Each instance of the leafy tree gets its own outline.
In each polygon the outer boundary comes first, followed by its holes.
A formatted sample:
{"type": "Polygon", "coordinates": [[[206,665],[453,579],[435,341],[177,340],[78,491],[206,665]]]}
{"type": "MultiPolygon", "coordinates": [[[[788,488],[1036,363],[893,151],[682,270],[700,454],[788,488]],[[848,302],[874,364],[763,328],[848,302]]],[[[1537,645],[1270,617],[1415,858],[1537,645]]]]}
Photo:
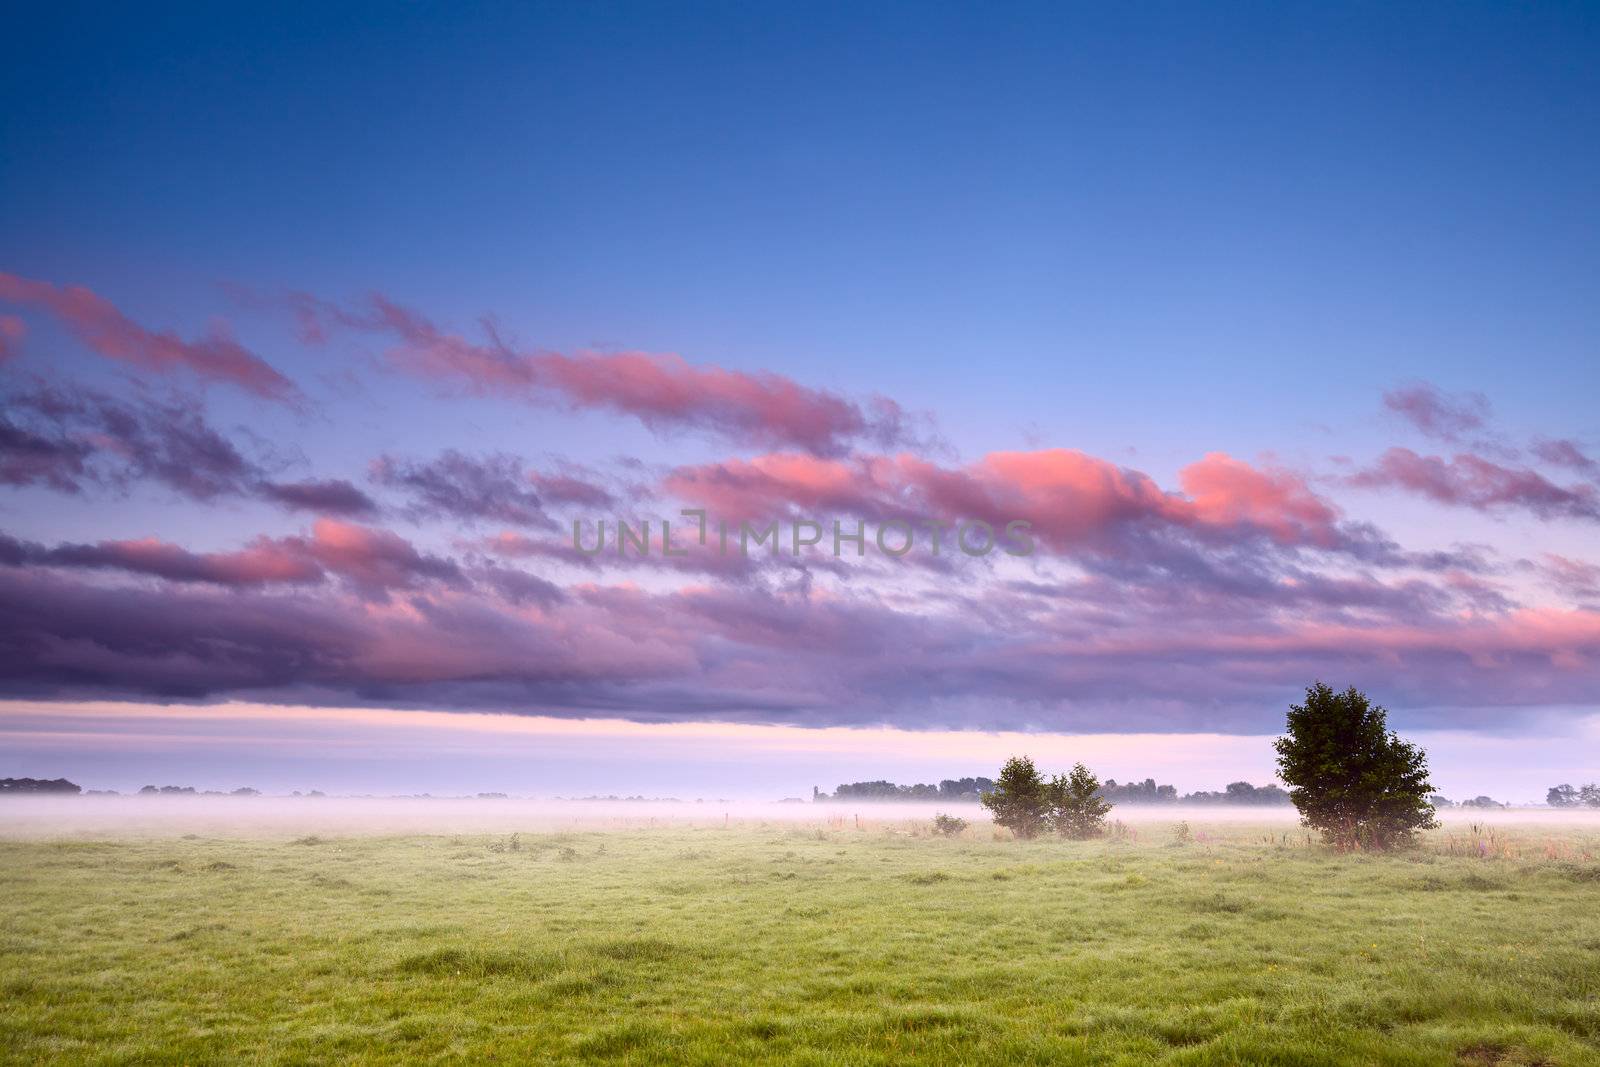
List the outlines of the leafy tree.
{"type": "Polygon", "coordinates": [[[1590,783],[1582,786],[1579,792],[1579,798],[1584,805],[1595,807],[1600,807],[1600,785],[1590,783]]]}
{"type": "Polygon", "coordinates": [[[995,824],[1010,829],[1018,838],[1029,839],[1035,837],[1049,825],[1051,812],[1051,787],[1038,772],[1031,758],[1024,756],[1007,759],[992,790],[981,797],[981,804],[992,812],[995,824]]]}
{"type": "Polygon", "coordinates": [[[1569,784],[1563,784],[1551,787],[1547,792],[1546,803],[1552,807],[1568,807],[1577,806],[1580,802],[1579,791],[1569,784]]]}
{"type": "Polygon", "coordinates": [[[937,813],[933,820],[935,830],[944,836],[951,837],[959,835],[969,825],[967,820],[942,813],[937,813]]]}
{"type": "Polygon", "coordinates": [[[1291,787],[1289,795],[1301,814],[1303,824],[1320,831],[1325,841],[1342,851],[1353,849],[1386,849],[1411,842],[1415,831],[1436,826],[1427,798],[1430,792],[1425,752],[1387,729],[1386,711],[1353,687],[1340,694],[1319,681],[1307,689],[1304,705],[1292,705],[1287,718],[1288,735],[1275,741],[1280,778],[1291,787]]]}
{"type": "Polygon", "coordinates": [[[1099,796],[1101,784],[1096,776],[1081,762],[1076,764],[1068,776],[1054,775],[1048,786],[1050,805],[1050,824],[1055,831],[1070,839],[1086,839],[1098,836],[1103,832],[1104,817],[1113,807],[1099,796]]]}

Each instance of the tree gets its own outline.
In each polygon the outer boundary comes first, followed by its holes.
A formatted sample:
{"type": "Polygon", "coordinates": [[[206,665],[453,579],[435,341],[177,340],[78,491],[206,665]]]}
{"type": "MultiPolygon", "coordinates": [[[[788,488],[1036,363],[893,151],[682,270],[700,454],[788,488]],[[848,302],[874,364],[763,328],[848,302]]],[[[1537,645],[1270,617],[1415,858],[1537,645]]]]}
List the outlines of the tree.
{"type": "Polygon", "coordinates": [[[1569,784],[1563,784],[1550,787],[1547,793],[1546,803],[1552,807],[1572,807],[1581,804],[1579,791],[1569,784]]]}
{"type": "Polygon", "coordinates": [[[1098,796],[1101,785],[1096,776],[1081,762],[1075,765],[1069,775],[1053,777],[1048,786],[1050,805],[1049,823],[1055,831],[1070,839],[1089,839],[1102,833],[1105,816],[1113,807],[1098,796]]]}
{"type": "Polygon", "coordinates": [[[1280,778],[1290,786],[1290,796],[1306,826],[1319,830],[1325,841],[1342,851],[1353,849],[1385,849],[1409,843],[1417,830],[1434,827],[1425,752],[1387,729],[1386,710],[1353,687],[1340,694],[1319,681],[1307,689],[1304,705],[1292,705],[1287,718],[1288,735],[1275,741],[1280,778]]]}
{"type": "Polygon", "coordinates": [[[1593,807],[1600,807],[1600,785],[1590,783],[1582,786],[1579,791],[1580,802],[1585,805],[1593,807]]]}
{"type": "Polygon", "coordinates": [[[995,824],[1010,829],[1018,838],[1030,839],[1036,836],[1050,824],[1050,785],[1042,778],[1029,756],[1008,758],[992,790],[981,797],[981,804],[992,812],[995,824]]]}

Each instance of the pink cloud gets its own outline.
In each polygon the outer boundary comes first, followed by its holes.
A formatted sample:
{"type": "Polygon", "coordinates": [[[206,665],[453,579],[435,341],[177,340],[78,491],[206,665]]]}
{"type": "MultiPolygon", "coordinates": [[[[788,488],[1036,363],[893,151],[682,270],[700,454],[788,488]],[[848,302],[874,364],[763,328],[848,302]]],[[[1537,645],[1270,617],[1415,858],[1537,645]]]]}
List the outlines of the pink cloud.
{"type": "Polygon", "coordinates": [[[873,461],[860,458],[842,460],[819,458],[804,454],[778,453],[759,456],[749,460],[736,459],[675,469],[664,479],[663,488],[670,494],[706,508],[714,519],[723,517],[731,521],[780,514],[792,507],[873,514],[881,507],[884,494],[873,461]]]}
{"type": "Polygon", "coordinates": [[[998,529],[1014,519],[1031,522],[1033,533],[1060,550],[1088,547],[1115,550],[1117,534],[1137,525],[1205,533],[1265,536],[1282,545],[1334,548],[1344,543],[1336,511],[1290,471],[1262,469],[1215,452],[1180,472],[1184,493],[1165,492],[1150,476],[1074,450],[991,453],[972,465],[950,469],[911,454],[827,459],[797,454],[779,454],[675,469],[663,481],[665,491],[731,521],[784,514],[790,510],[949,521],[966,518],[985,521],[998,529]]]}
{"type": "Polygon", "coordinates": [[[107,300],[82,286],[58,286],[0,271],[0,301],[37,308],[53,316],[91,349],[103,357],[162,374],[181,367],[204,380],[227,383],[273,401],[293,402],[300,397],[299,390],[285,376],[217,328],[206,338],[186,342],[171,331],[152,331],[132,321],[107,300]]]}
{"type": "Polygon", "coordinates": [[[634,417],[655,431],[698,429],[717,433],[736,441],[763,447],[797,448],[814,455],[840,455],[859,439],[888,445],[905,439],[904,415],[893,401],[879,397],[864,406],[824,390],[807,387],[779,374],[692,364],[677,354],[519,351],[509,345],[487,324],[488,342],[478,343],[441,329],[423,315],[375,293],[364,310],[353,311],[302,293],[290,297],[304,340],[320,343],[337,328],[390,335],[399,341],[387,356],[396,367],[420,376],[458,384],[475,393],[566,405],[579,409],[606,410],[634,417]]]}
{"type": "Polygon", "coordinates": [[[413,588],[428,580],[461,585],[463,577],[458,567],[450,560],[421,553],[407,540],[392,532],[321,517],[314,524],[311,538],[291,538],[284,541],[331,571],[344,577],[360,588],[381,597],[392,589],[413,588]]]}
{"type": "Polygon", "coordinates": [[[1219,526],[1244,525],[1266,530],[1280,544],[1309,544],[1324,548],[1336,548],[1341,539],[1337,526],[1338,512],[1313,492],[1301,477],[1285,470],[1262,470],[1221,453],[1209,453],[1204,459],[1181,470],[1180,483],[1190,498],[1194,516],[1203,524],[1219,526]]]}

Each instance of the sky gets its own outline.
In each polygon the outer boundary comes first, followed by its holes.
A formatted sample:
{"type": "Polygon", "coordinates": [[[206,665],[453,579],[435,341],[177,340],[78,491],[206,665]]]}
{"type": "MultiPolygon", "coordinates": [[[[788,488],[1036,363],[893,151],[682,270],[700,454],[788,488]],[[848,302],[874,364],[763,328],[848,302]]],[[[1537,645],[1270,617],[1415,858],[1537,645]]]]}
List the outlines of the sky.
{"type": "Polygon", "coordinates": [[[797,793],[850,778],[970,776],[1022,748],[1195,789],[1272,776],[1269,738],[1312,680],[1360,686],[1433,751],[1438,785],[1537,798],[1544,783],[1600,778],[1600,433],[1593,406],[1600,389],[1600,13],[1591,5],[871,5],[411,5],[243,9],[50,5],[16,14],[0,48],[0,770],[120,789],[175,775],[195,785],[414,791],[797,793]],[[717,523],[779,524],[780,551],[719,552],[717,523]],[[617,520],[651,524],[652,552],[615,553],[617,520]],[[795,524],[811,522],[822,543],[794,551],[795,524]],[[832,524],[866,538],[833,554],[832,524]],[[660,555],[663,519],[686,556],[660,555]]]}

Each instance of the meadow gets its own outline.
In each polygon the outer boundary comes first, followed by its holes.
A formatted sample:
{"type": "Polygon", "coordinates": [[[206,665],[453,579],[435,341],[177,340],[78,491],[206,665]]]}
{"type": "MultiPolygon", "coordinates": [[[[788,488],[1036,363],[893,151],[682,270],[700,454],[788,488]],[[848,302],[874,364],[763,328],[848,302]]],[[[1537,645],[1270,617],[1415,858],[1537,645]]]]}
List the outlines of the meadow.
{"type": "Polygon", "coordinates": [[[1385,856],[1331,854],[1282,817],[1119,810],[1112,835],[1089,842],[1007,840],[982,820],[950,839],[905,812],[845,813],[809,807],[774,818],[627,816],[525,820],[504,805],[480,821],[458,805],[449,822],[493,825],[493,832],[392,832],[382,822],[310,832],[285,820],[56,825],[13,816],[0,821],[0,1057],[15,1063],[396,1063],[438,1059],[472,1062],[906,1064],[1600,1064],[1600,825],[1454,819],[1410,852],[1385,856]]]}

